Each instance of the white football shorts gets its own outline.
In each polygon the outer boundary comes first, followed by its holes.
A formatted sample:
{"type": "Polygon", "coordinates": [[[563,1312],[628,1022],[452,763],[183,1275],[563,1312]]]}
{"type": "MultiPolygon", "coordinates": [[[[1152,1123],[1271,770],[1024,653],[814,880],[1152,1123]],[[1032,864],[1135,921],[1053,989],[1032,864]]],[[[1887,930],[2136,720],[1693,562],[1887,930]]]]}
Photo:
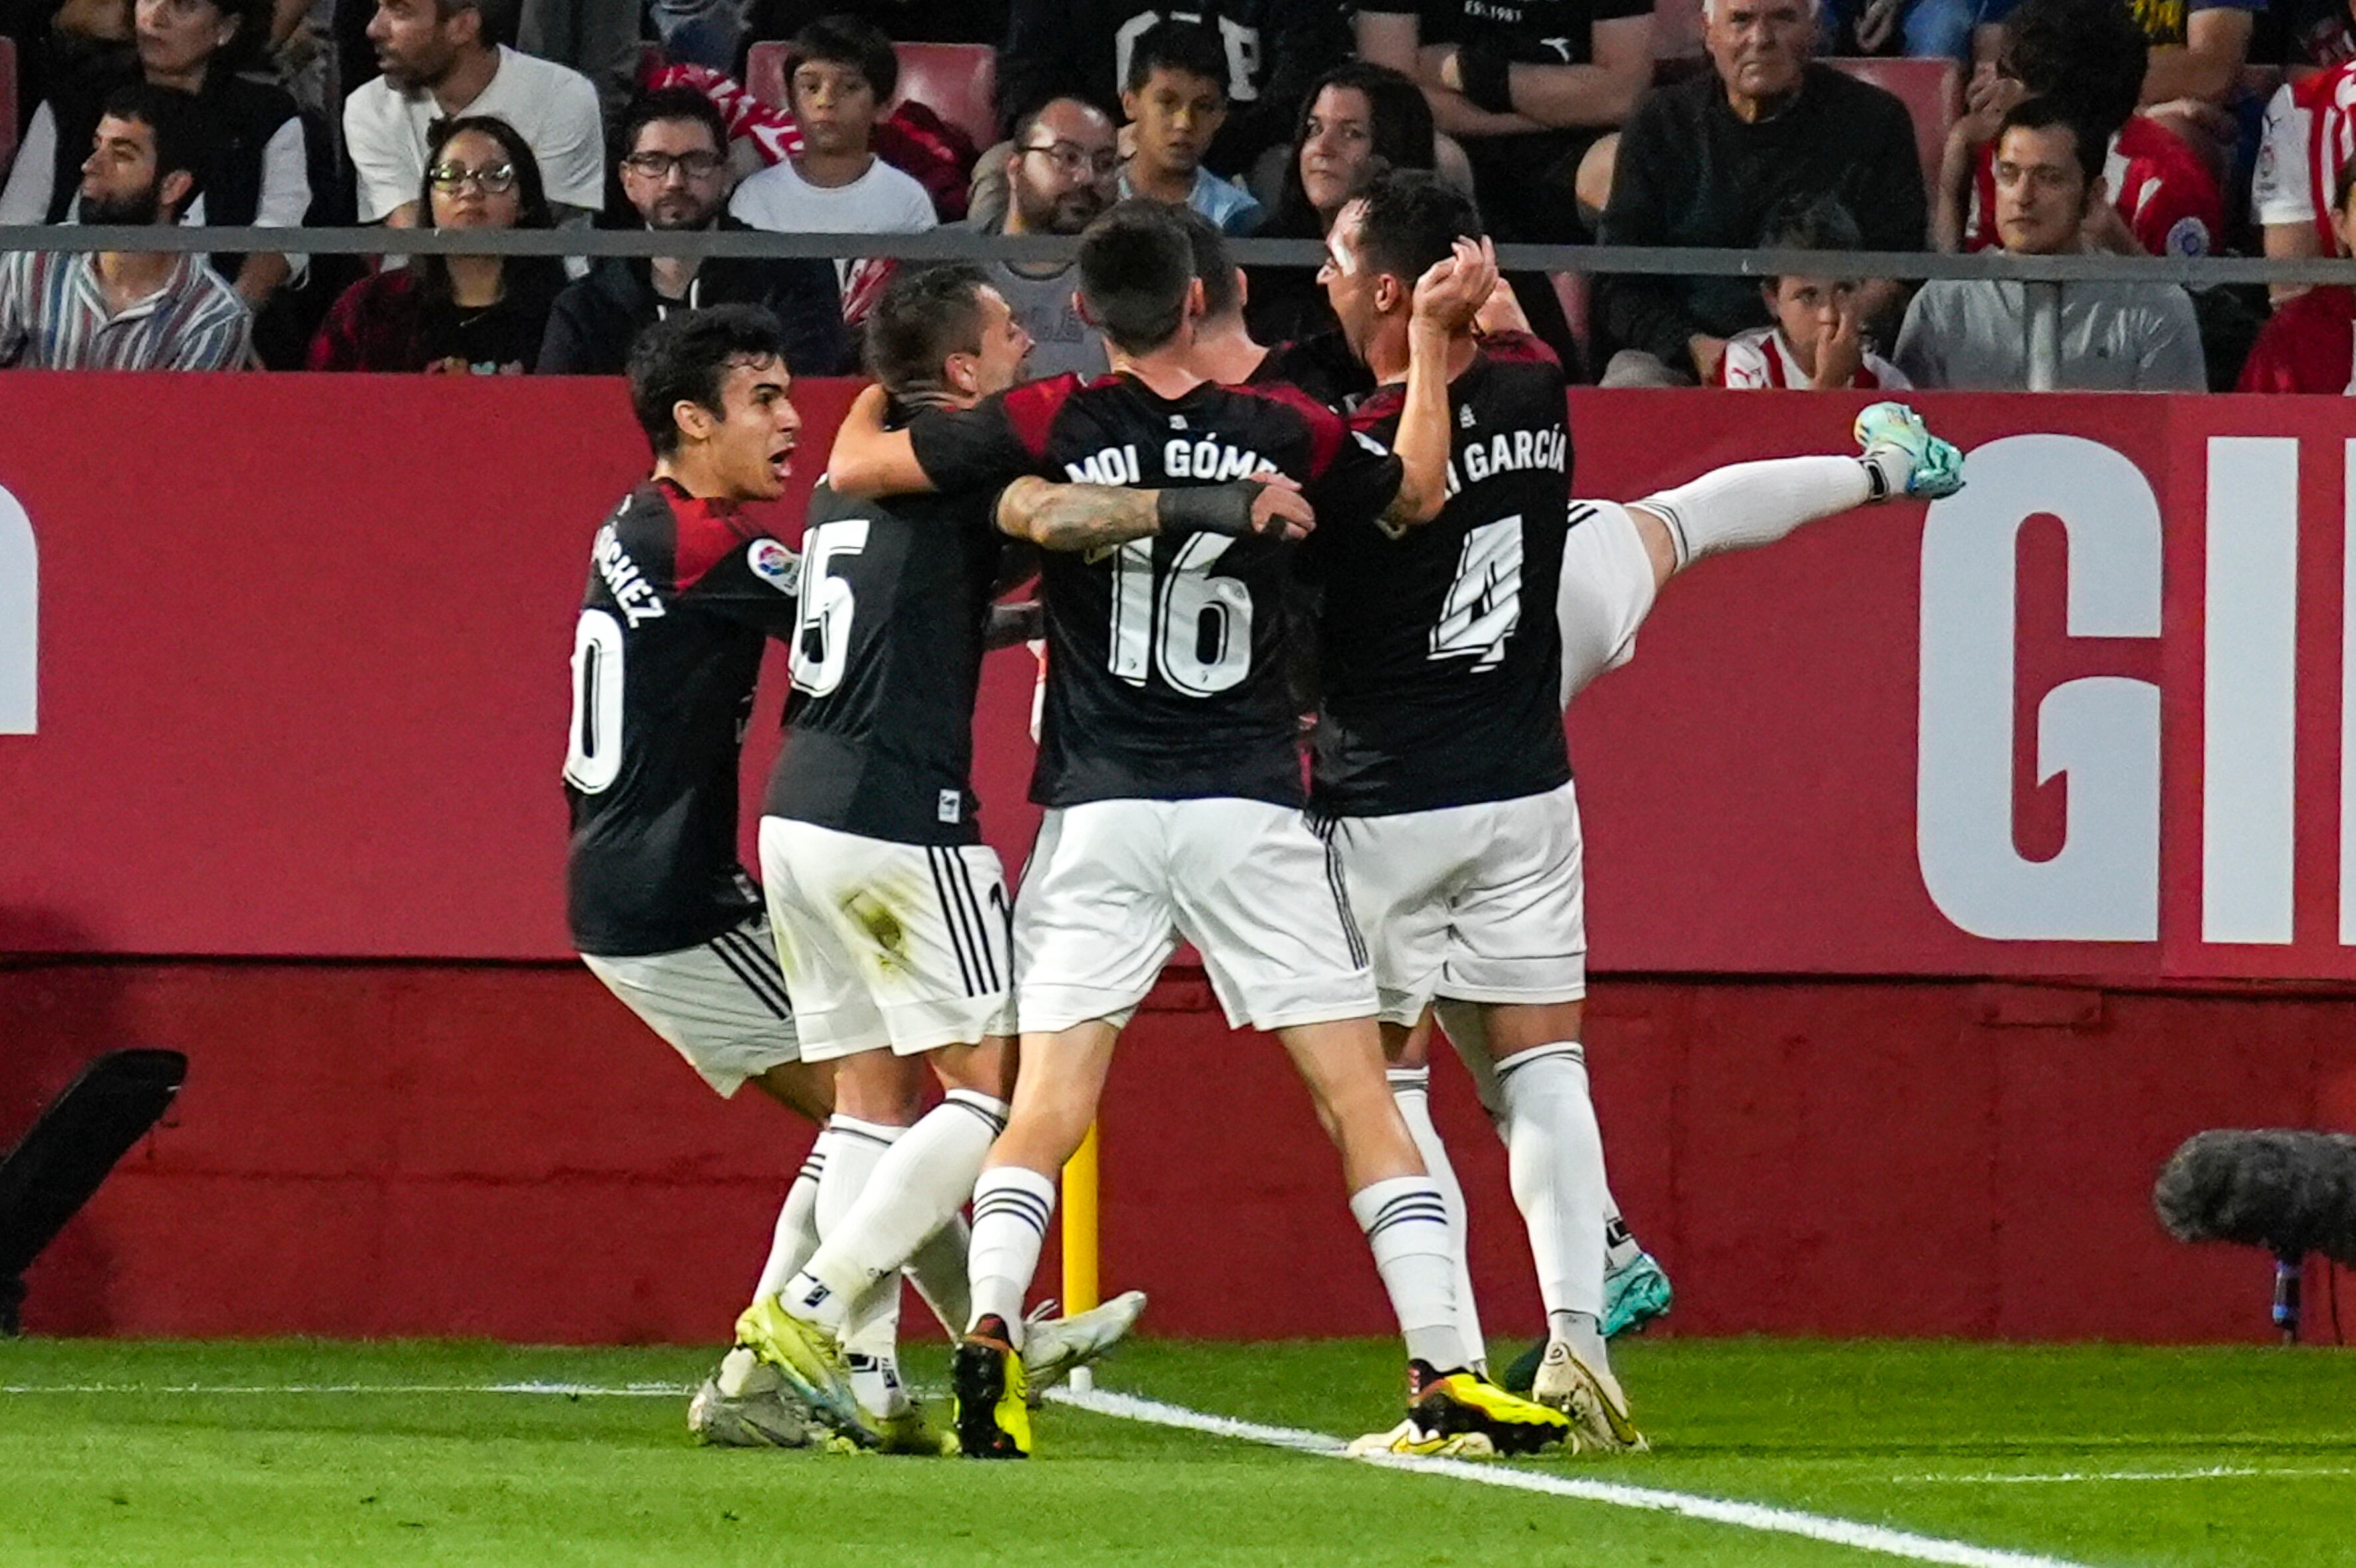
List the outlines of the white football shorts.
{"type": "Polygon", "coordinates": [[[1610,501],[1572,499],[1569,504],[1570,527],[1566,538],[1558,603],[1562,647],[1562,702],[1567,708],[1574,695],[1601,674],[1633,659],[1637,629],[1650,612],[1656,596],[1653,564],[1627,507],[1610,501]]]}
{"type": "Polygon", "coordinates": [[[1471,1002],[1541,1004],[1580,1000],[1586,993],[1583,845],[1574,784],[1540,794],[1462,807],[1333,821],[1330,832],[1347,877],[1351,902],[1364,922],[1384,1021],[1410,1027],[1437,996],[1471,1002]]]}
{"type": "Polygon", "coordinates": [[[786,984],[765,918],[757,914],[698,947],[666,953],[627,957],[581,955],[586,967],[668,1044],[720,1095],[730,1098],[746,1079],[803,1057],[786,984]]]}
{"type": "Polygon", "coordinates": [[[770,918],[806,1059],[825,1060],[883,1047],[908,1056],[1013,1032],[1010,908],[999,857],[989,846],[926,846],[864,837],[795,820],[765,815],[759,826],[759,856],[770,918]]]}
{"type": "Polygon", "coordinates": [[[1127,800],[1094,801],[1045,812],[1014,912],[1019,1013],[1023,1032],[1057,1032],[1097,1018],[1125,1025],[1183,938],[1196,946],[1230,1026],[1265,1030],[1374,1015],[1375,986],[1337,861],[1298,810],[1253,800],[1219,798],[1173,801],[1127,800]]]}

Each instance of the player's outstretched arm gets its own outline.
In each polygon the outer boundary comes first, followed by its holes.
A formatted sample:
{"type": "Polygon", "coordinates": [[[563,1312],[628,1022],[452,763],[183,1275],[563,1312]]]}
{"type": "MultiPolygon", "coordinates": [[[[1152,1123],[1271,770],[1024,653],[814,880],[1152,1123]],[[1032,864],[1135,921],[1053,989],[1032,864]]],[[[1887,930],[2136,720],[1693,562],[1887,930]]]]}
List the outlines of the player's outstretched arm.
{"type": "Polygon", "coordinates": [[[1312,507],[1289,479],[1271,474],[1222,484],[1163,489],[1140,489],[1080,483],[1056,483],[1028,476],[1013,480],[1001,495],[996,518],[1001,532],[1053,552],[1086,553],[1165,532],[1213,532],[1231,535],[1265,534],[1297,540],[1315,526],[1312,507]]]}
{"type": "Polygon", "coordinates": [[[1487,242],[1458,241],[1453,256],[1430,269],[1415,286],[1409,331],[1410,356],[1400,419],[1392,448],[1404,468],[1400,489],[1381,520],[1387,528],[1400,530],[1427,522],[1438,515],[1446,499],[1446,473],[1451,441],[1448,390],[1453,349],[1498,285],[1494,247],[1487,242]]]}
{"type": "Polygon", "coordinates": [[[936,488],[918,461],[908,431],[886,429],[888,395],[881,385],[871,385],[859,393],[843,418],[829,459],[826,479],[836,493],[861,499],[933,491],[936,488]]]}

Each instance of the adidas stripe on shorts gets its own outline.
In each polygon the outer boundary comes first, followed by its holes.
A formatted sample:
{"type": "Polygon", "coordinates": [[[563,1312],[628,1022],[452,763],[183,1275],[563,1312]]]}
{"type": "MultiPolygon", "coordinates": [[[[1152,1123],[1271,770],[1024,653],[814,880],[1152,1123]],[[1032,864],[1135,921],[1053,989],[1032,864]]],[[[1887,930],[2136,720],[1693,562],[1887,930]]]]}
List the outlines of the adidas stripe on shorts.
{"type": "Polygon", "coordinates": [[[755,914],[734,929],[691,949],[627,958],[582,954],[584,965],[668,1044],[719,1094],[731,1097],[745,1079],[803,1057],[787,988],[765,917],[755,914]]]}
{"type": "Polygon", "coordinates": [[[863,837],[791,819],[765,815],[759,828],[759,854],[768,908],[806,1060],[825,1060],[884,1047],[905,1056],[1013,1032],[1013,969],[1009,902],[997,854],[985,845],[930,846],[863,837]]]}

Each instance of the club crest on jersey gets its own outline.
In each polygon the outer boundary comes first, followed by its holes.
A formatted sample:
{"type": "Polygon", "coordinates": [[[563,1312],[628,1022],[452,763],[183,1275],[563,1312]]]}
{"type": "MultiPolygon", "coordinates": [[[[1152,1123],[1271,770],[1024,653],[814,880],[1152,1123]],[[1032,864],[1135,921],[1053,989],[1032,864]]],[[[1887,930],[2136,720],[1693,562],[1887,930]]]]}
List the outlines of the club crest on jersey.
{"type": "Polygon", "coordinates": [[[793,552],[775,539],[763,538],[755,541],[747,551],[747,564],[755,575],[786,596],[798,594],[801,561],[793,552]]]}
{"type": "Polygon", "coordinates": [[[619,541],[616,528],[610,522],[601,528],[594,543],[593,557],[595,566],[632,629],[643,621],[662,617],[667,613],[661,599],[619,541]]]}

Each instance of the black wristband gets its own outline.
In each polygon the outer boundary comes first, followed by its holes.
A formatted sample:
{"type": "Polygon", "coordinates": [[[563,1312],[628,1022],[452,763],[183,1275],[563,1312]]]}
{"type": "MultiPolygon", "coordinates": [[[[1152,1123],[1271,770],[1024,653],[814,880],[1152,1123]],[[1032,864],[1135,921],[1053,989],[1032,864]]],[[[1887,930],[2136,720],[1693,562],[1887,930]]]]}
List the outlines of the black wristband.
{"type": "Polygon", "coordinates": [[[1492,39],[1483,39],[1459,46],[1458,63],[1464,96],[1476,106],[1490,113],[1502,114],[1514,113],[1510,79],[1511,58],[1503,45],[1492,39]]]}
{"type": "Polygon", "coordinates": [[[1157,493],[1156,516],[1158,531],[1163,533],[1202,532],[1236,536],[1250,535],[1258,532],[1253,521],[1253,508],[1263,486],[1260,481],[1246,478],[1214,485],[1161,489],[1157,493]]]}

